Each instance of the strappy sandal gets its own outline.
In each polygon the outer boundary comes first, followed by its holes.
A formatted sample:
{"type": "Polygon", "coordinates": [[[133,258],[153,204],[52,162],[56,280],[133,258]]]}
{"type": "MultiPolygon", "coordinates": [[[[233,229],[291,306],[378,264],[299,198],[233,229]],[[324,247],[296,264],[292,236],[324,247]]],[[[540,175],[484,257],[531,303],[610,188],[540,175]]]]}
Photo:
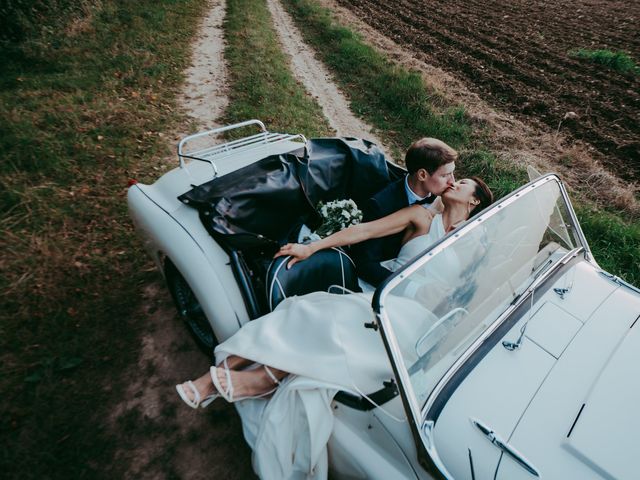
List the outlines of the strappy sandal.
{"type": "Polygon", "coordinates": [[[217,375],[217,367],[211,367],[210,372],[213,383],[219,394],[221,396],[230,403],[242,400],[256,398],[261,398],[271,394],[278,388],[280,382],[269,368],[265,364],[263,367],[267,374],[276,386],[272,389],[259,395],[239,397],[240,398],[234,398],[234,390],[231,378],[230,370],[227,363],[226,359],[224,359],[222,368],[225,374],[227,387],[226,389],[222,388],[217,375]]]}
{"type": "Polygon", "coordinates": [[[215,400],[220,395],[216,393],[209,395],[202,399],[200,393],[195,386],[193,382],[190,379],[186,384],[193,394],[193,398],[189,398],[183,384],[176,385],[176,389],[181,399],[190,407],[195,409],[200,408],[205,408],[215,400]]]}
{"type": "Polygon", "coordinates": [[[277,389],[281,382],[276,377],[267,365],[263,365],[263,367],[267,374],[274,383],[276,387],[268,393],[271,393],[277,389]]]}

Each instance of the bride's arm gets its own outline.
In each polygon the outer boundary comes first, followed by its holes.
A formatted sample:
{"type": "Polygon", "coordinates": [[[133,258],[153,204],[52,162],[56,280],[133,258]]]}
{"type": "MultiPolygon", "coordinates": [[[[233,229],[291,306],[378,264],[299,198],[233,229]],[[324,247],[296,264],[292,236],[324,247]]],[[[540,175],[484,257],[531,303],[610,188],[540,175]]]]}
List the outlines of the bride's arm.
{"type": "Polygon", "coordinates": [[[355,244],[366,240],[388,236],[402,231],[413,225],[417,229],[428,231],[433,217],[432,213],[417,205],[407,207],[377,220],[348,227],[325,238],[309,244],[287,244],[278,251],[274,257],[289,255],[293,257],[288,264],[288,269],[297,262],[307,258],[317,251],[329,248],[355,244]]]}

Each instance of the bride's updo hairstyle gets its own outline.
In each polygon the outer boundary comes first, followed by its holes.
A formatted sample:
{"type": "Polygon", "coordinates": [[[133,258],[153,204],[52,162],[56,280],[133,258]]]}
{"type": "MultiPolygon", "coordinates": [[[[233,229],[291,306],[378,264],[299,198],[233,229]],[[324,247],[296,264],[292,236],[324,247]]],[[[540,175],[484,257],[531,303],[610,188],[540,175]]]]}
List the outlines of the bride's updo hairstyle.
{"type": "Polygon", "coordinates": [[[476,176],[473,176],[469,178],[474,181],[476,185],[474,193],[475,198],[479,201],[479,204],[474,207],[470,212],[469,219],[493,203],[494,197],[492,192],[483,180],[476,176]]]}

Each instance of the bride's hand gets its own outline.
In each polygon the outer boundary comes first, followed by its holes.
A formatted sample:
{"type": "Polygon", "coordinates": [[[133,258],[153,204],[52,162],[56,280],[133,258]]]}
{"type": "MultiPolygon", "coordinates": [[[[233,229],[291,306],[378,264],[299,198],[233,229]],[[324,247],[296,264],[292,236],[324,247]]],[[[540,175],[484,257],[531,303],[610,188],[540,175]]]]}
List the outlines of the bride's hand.
{"type": "Polygon", "coordinates": [[[291,260],[288,262],[287,267],[289,269],[296,263],[309,257],[313,253],[311,248],[309,245],[294,243],[290,243],[281,247],[279,251],[274,255],[274,259],[281,256],[292,256],[291,260]]]}

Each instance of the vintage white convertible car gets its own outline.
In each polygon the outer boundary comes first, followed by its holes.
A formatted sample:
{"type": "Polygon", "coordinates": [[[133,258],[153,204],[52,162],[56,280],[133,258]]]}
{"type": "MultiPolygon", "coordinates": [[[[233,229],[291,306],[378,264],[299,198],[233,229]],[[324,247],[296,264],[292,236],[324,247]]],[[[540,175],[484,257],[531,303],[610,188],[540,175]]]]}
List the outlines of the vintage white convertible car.
{"type": "MultiPolygon", "coordinates": [[[[560,179],[548,174],[525,185],[455,230],[393,275],[373,296],[370,322],[362,326],[379,330],[396,376],[362,398],[342,391],[334,400],[335,425],[329,444],[330,469],[335,478],[350,478],[559,479],[640,478],[636,457],[640,454],[640,376],[640,290],[601,270],[592,256],[560,179]],[[408,333],[400,313],[393,309],[395,296],[412,297],[424,328],[408,333]]],[[[216,340],[225,340],[246,322],[272,309],[283,297],[338,285],[337,293],[363,288],[348,257],[341,251],[324,252],[288,270],[270,259],[279,244],[298,237],[301,225],[313,226],[319,220],[314,208],[318,201],[352,197],[358,203],[403,172],[385,160],[374,144],[354,139],[307,140],[300,135],[271,134],[256,120],[184,138],[178,148],[180,165],[151,185],[135,184],[129,190],[129,208],[136,225],[164,275],[181,314],[202,346],[210,351],[216,340]],[[258,126],[260,133],[213,145],[210,138],[230,130],[258,126]],[[205,138],[209,143],[187,149],[205,138]]]]}

